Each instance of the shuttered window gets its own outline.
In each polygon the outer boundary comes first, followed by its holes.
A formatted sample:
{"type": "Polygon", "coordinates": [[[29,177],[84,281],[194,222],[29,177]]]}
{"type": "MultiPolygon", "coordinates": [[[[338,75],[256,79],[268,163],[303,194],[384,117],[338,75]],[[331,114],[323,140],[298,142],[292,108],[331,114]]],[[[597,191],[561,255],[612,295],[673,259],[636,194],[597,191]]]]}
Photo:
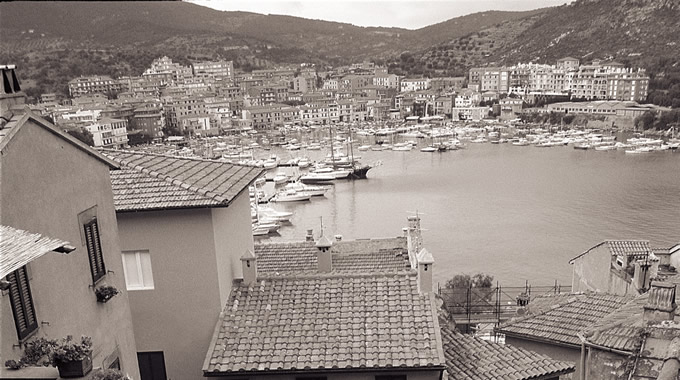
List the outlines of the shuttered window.
{"type": "Polygon", "coordinates": [[[96,282],[105,275],[106,271],[101,246],[98,225],[97,220],[93,218],[93,220],[84,225],[85,237],[93,282],[96,282]]]}
{"type": "Polygon", "coordinates": [[[19,340],[23,340],[38,328],[37,320],[30,289],[26,267],[24,266],[7,275],[7,279],[10,283],[9,294],[10,292],[10,301],[14,317],[17,332],[19,340]]]}

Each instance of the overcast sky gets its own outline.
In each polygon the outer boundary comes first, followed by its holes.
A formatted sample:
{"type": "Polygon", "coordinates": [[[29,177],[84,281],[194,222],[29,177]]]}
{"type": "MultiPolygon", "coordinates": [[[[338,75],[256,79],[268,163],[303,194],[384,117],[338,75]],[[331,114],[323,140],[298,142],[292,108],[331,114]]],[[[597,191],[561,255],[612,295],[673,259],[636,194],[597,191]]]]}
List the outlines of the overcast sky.
{"type": "Polygon", "coordinates": [[[491,10],[521,11],[566,4],[573,0],[423,0],[372,0],[368,1],[346,0],[304,0],[300,1],[278,0],[190,0],[190,2],[220,10],[235,11],[246,11],[264,14],[283,14],[307,18],[350,23],[359,26],[371,26],[400,27],[410,29],[416,29],[467,14],[491,10]]]}

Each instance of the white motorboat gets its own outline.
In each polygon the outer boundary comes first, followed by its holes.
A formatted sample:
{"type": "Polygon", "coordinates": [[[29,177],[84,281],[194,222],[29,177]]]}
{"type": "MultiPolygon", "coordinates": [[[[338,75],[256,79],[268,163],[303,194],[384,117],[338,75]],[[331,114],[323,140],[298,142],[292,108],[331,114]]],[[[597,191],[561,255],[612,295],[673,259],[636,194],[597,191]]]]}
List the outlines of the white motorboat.
{"type": "Polygon", "coordinates": [[[272,200],[276,202],[288,202],[305,201],[310,200],[311,196],[310,194],[305,193],[294,190],[284,190],[277,193],[272,200]]]}
{"type": "Polygon", "coordinates": [[[371,145],[361,145],[363,146],[359,146],[358,149],[360,151],[367,151],[371,149],[372,148],[371,145]]]}
{"type": "Polygon", "coordinates": [[[318,173],[312,172],[307,174],[300,177],[300,182],[307,184],[311,184],[332,183],[336,179],[334,175],[330,173],[318,173]]]}
{"type": "Polygon", "coordinates": [[[277,173],[273,178],[273,182],[277,185],[283,184],[287,182],[289,178],[285,173],[277,173]]]}
{"type": "Polygon", "coordinates": [[[295,183],[290,183],[286,185],[285,189],[288,190],[288,189],[293,190],[300,192],[309,194],[312,196],[323,196],[328,189],[328,187],[320,186],[307,185],[303,183],[299,182],[293,182],[295,183]]]}
{"type": "Polygon", "coordinates": [[[439,149],[432,146],[428,146],[420,149],[421,152],[435,152],[439,149]]]}
{"type": "Polygon", "coordinates": [[[253,236],[261,236],[268,235],[269,233],[269,228],[255,224],[252,227],[252,232],[253,236]]]}
{"type": "Polygon", "coordinates": [[[595,147],[596,152],[597,151],[609,151],[618,149],[615,147],[617,146],[612,145],[603,145],[595,147]]]}
{"type": "Polygon", "coordinates": [[[306,168],[310,166],[311,165],[311,161],[307,158],[306,157],[302,158],[298,161],[297,166],[300,168],[306,168]]]}

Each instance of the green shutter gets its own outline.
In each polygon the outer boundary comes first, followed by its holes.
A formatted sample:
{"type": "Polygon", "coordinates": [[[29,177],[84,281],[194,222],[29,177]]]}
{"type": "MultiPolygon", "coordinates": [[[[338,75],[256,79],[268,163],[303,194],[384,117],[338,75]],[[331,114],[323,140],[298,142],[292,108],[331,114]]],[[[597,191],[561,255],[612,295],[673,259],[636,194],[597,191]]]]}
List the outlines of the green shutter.
{"type": "Polygon", "coordinates": [[[31,294],[26,267],[24,266],[6,276],[10,284],[10,301],[14,317],[17,333],[20,341],[25,338],[38,328],[37,320],[31,294]]]}

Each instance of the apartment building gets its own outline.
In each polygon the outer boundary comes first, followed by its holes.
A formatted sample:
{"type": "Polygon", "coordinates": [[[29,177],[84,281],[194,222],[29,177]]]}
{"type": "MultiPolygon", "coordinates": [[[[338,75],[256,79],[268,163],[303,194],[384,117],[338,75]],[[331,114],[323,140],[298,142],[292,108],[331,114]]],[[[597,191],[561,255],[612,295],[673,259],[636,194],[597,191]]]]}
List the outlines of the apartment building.
{"type": "Polygon", "coordinates": [[[123,86],[119,81],[115,80],[108,76],[88,76],[86,77],[82,76],[68,82],[69,93],[72,98],[83,95],[99,93],[104,94],[117,93],[123,91],[123,86]]]}
{"type": "Polygon", "coordinates": [[[124,147],[127,144],[128,140],[127,126],[128,124],[127,120],[121,119],[102,118],[94,123],[85,126],[86,129],[92,134],[95,147],[118,148],[124,147]]]}

